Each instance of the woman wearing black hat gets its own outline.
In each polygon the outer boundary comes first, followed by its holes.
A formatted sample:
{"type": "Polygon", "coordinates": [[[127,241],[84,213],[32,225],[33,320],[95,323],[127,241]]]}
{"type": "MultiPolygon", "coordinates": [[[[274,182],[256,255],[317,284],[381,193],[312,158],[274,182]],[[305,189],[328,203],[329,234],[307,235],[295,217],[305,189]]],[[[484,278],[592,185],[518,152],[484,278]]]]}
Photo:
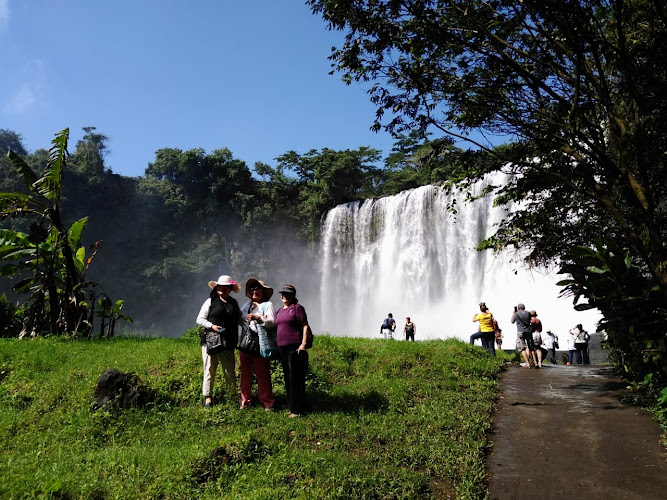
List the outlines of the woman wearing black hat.
{"type": "MultiPolygon", "coordinates": [[[[268,413],[274,407],[274,396],[272,390],[270,367],[269,359],[265,358],[260,355],[258,338],[253,351],[242,350],[243,342],[239,348],[239,356],[241,376],[241,409],[245,408],[252,403],[252,375],[254,371],[257,380],[258,392],[258,399],[268,413]]],[[[246,295],[249,300],[241,309],[243,316],[247,320],[250,333],[258,337],[258,324],[266,328],[272,328],[275,324],[275,309],[273,304],[270,300],[275,290],[263,282],[254,278],[249,278],[246,283],[246,295]]]]}
{"type": "Polygon", "coordinates": [[[289,417],[294,418],[299,417],[303,412],[305,405],[305,380],[308,369],[308,354],[306,348],[308,322],[305,310],[297,301],[295,287],[291,285],[285,285],[280,292],[283,305],[276,313],[277,339],[280,350],[289,410],[289,417]]]}

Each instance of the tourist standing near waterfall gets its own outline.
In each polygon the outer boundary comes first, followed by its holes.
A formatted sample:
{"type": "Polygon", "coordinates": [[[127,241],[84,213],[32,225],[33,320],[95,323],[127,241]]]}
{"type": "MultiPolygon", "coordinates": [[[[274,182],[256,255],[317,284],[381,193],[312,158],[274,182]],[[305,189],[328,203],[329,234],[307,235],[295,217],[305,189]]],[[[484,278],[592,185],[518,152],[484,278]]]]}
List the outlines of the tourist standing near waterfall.
{"type": "Polygon", "coordinates": [[[262,326],[267,329],[275,327],[275,309],[273,304],[270,300],[275,290],[259,279],[252,277],[247,280],[245,287],[246,295],[249,300],[241,309],[243,316],[247,322],[247,326],[257,339],[256,351],[243,351],[243,341],[239,347],[239,357],[241,377],[240,385],[241,391],[241,410],[252,404],[252,380],[254,371],[257,382],[257,393],[258,399],[268,413],[273,410],[274,402],[274,396],[272,390],[270,363],[269,359],[261,356],[260,349],[259,330],[262,326]]]}
{"type": "Polygon", "coordinates": [[[201,307],[196,323],[205,329],[201,339],[201,350],[203,362],[203,378],[202,393],[205,399],[204,406],[209,408],[212,404],[212,396],[215,377],[218,365],[222,365],[226,388],[230,398],[236,396],[235,351],[238,341],[238,328],[241,321],[241,312],[237,302],[230,294],[233,290],[236,294],[241,288],[229,275],[222,275],[215,281],[209,281],[208,285],[212,289],[208,298],[201,307]],[[217,346],[213,349],[206,345],[209,336],[217,337],[217,346]]]}
{"type": "Polygon", "coordinates": [[[475,314],[472,319],[473,322],[480,322],[479,331],[470,336],[470,344],[473,345],[476,338],[481,339],[482,347],[489,352],[492,356],[496,356],[494,343],[495,339],[495,331],[494,327],[493,316],[484,302],[479,303],[480,313],[475,314]]]}
{"type": "Polygon", "coordinates": [[[276,313],[275,322],[277,329],[277,339],[281,354],[281,361],[289,409],[289,417],[296,418],[302,414],[305,408],[305,381],[308,369],[308,353],[306,349],[308,322],[305,309],[298,303],[295,286],[285,285],[280,293],[283,306],[276,313]]]}
{"type": "Polygon", "coordinates": [[[541,349],[542,341],[542,337],[541,333],[543,328],[542,327],[541,320],[537,317],[537,313],[534,309],[530,311],[531,321],[531,327],[533,334],[533,341],[535,348],[533,357],[537,356],[537,359],[535,359],[535,366],[542,369],[542,360],[543,354],[541,349]]]}
{"type": "Polygon", "coordinates": [[[590,364],[588,345],[591,336],[583,328],[582,324],[577,324],[570,332],[574,337],[574,345],[576,352],[576,360],[577,364],[588,365],[590,364]]]}
{"type": "Polygon", "coordinates": [[[536,367],[537,365],[534,349],[535,350],[532,333],[531,321],[531,317],[529,312],[525,310],[525,306],[523,303],[519,303],[514,309],[511,319],[512,324],[517,324],[517,346],[521,352],[525,363],[524,368],[531,368],[530,362],[531,352],[535,362],[536,367]]]}
{"type": "Polygon", "coordinates": [[[381,333],[386,341],[388,339],[393,339],[393,334],[396,328],[396,323],[393,317],[392,313],[388,313],[388,317],[384,320],[381,326],[381,333]]]}
{"type": "Polygon", "coordinates": [[[414,337],[416,332],[416,328],[415,323],[411,321],[410,317],[406,317],[406,324],[404,328],[405,339],[406,341],[410,340],[414,342],[414,337]]]}

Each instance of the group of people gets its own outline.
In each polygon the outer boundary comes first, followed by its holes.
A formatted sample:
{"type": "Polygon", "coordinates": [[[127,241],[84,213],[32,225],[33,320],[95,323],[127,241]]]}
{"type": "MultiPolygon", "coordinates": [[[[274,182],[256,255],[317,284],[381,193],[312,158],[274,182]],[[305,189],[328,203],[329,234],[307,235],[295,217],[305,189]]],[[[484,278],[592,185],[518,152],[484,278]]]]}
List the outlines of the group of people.
{"type": "MultiPolygon", "coordinates": [[[[511,317],[511,323],[517,325],[517,348],[521,353],[524,361],[521,365],[527,368],[542,368],[543,359],[557,365],[556,350],[560,348],[558,338],[550,329],[543,333],[543,326],[535,310],[527,311],[524,304],[520,303],[515,307],[511,317]]],[[[481,302],[479,306],[481,312],[474,315],[472,321],[479,322],[479,330],[470,336],[470,344],[473,345],[476,339],[481,339],[482,347],[495,357],[494,339],[498,349],[501,348],[503,335],[500,327],[485,303],[481,302]]],[[[569,355],[567,365],[573,364],[576,354],[576,363],[586,365],[590,364],[588,345],[591,336],[579,324],[569,331],[566,340],[569,355]]]]}
{"type": "Polygon", "coordinates": [[[252,404],[252,376],[254,371],[258,386],[257,397],[267,413],[273,410],[275,402],[272,386],[270,361],[260,349],[261,333],[275,330],[277,350],[282,367],[290,417],[299,417],[305,409],[305,381],[308,368],[308,353],[306,349],[308,326],[307,314],[302,305],[298,303],[295,286],[285,285],[280,292],[282,306],[276,311],[271,299],[275,289],[253,277],[246,280],[245,293],[248,300],[241,308],[231,293],[240,292],[240,285],[228,275],[222,275],[215,281],[209,281],[210,293],[200,310],[196,322],[204,328],[201,338],[201,349],[203,364],[203,377],[202,392],[205,408],[213,405],[213,388],[218,365],[222,369],[226,390],[233,398],[237,396],[235,350],[239,350],[241,400],[239,408],[244,409],[252,404]],[[213,336],[220,345],[212,350],[206,336],[213,336]],[[241,338],[247,335],[250,341],[239,344],[239,326],[241,330],[241,338]]]}
{"type": "MultiPolygon", "coordinates": [[[[394,334],[396,329],[396,322],[393,318],[393,314],[388,312],[388,315],[383,322],[380,329],[381,334],[385,340],[393,339],[394,334]]],[[[416,330],[416,326],[414,322],[412,322],[410,317],[406,317],[406,323],[403,330],[405,337],[406,341],[410,340],[414,342],[416,330]]]]}

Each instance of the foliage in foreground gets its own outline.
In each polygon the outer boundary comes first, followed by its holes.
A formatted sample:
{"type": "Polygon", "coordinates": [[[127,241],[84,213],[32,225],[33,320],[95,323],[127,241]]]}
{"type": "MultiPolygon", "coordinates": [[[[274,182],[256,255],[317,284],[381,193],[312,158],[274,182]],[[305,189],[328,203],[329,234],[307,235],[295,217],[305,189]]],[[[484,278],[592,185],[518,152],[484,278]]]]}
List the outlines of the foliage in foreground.
{"type": "MultiPolygon", "coordinates": [[[[3,498],[48,497],[79,498],[347,498],[481,498],[485,495],[483,458],[497,384],[496,375],[503,361],[455,340],[411,343],[318,336],[317,345],[310,351],[312,369],[307,389],[312,411],[300,420],[289,419],[281,408],[269,415],[257,407],[242,411],[218,391],[217,400],[223,402],[209,410],[200,407],[200,363],[198,339],[121,339],[87,342],[52,339],[0,340],[0,466],[3,472],[0,494],[3,498]],[[116,411],[93,410],[90,397],[97,379],[106,367],[135,372],[145,384],[158,393],[150,408],[116,411]]],[[[275,366],[273,377],[278,404],[284,406],[285,397],[279,367],[275,366]]]]}
{"type": "MultiPolygon", "coordinates": [[[[96,315],[110,318],[111,325],[119,318],[128,319],[121,315],[122,301],[113,302],[103,293],[96,294],[94,289],[98,284],[85,279],[86,273],[99,248],[100,240],[89,248],[93,250],[91,257],[86,257],[86,249],[82,244],[83,232],[88,223],[88,217],[81,218],[68,227],[62,213],[62,200],[63,182],[68,156],[67,145],[70,131],[66,128],[55,134],[41,178],[30,165],[11,149],[7,155],[17,174],[24,182],[30,194],[19,192],[0,192],[0,219],[28,217],[32,220],[28,233],[12,229],[0,229],[0,276],[20,279],[11,287],[15,292],[29,294],[29,307],[23,316],[20,336],[35,336],[46,331],[83,336],[91,336],[97,296],[101,306],[96,315]]],[[[113,334],[112,325],[108,331],[113,334]]]]}

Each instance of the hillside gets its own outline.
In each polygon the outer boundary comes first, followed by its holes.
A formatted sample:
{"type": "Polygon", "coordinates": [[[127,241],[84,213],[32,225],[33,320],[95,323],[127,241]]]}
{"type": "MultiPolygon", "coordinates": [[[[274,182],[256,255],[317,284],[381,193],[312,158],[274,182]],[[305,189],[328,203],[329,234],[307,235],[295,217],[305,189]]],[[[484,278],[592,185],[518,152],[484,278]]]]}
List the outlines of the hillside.
{"type": "Polygon", "coordinates": [[[319,336],[310,354],[312,371],[308,380],[309,413],[300,420],[289,419],[283,409],[285,398],[279,365],[272,368],[278,411],[266,414],[259,406],[244,411],[217,391],[218,405],[204,410],[200,400],[201,362],[197,338],[165,339],[118,338],[110,341],[70,342],[51,339],[22,340],[0,339],[0,435],[3,443],[0,459],[3,475],[0,491],[1,498],[306,498],[482,498],[486,492],[483,460],[502,360],[455,340],[411,343],[319,336]],[[108,368],[134,372],[155,398],[145,408],[94,410],[92,395],[99,375],[108,368]]]}

